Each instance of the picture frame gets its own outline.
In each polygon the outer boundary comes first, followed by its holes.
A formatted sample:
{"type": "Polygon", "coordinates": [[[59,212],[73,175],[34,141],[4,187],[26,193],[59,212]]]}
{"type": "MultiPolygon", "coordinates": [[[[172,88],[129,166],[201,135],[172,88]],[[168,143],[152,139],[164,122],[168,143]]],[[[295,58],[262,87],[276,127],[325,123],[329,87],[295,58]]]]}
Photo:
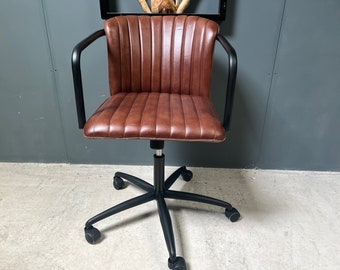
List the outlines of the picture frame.
{"type": "MultiPolygon", "coordinates": [[[[195,15],[207,18],[213,20],[217,22],[221,22],[225,20],[227,8],[227,0],[192,0],[188,8],[184,13],[178,14],[161,14],[164,15],[195,15]]],[[[142,9],[139,5],[138,0],[104,0],[100,0],[100,5],[101,17],[104,21],[112,17],[122,15],[140,15],[145,14],[142,9]],[[134,2],[132,6],[132,1],[134,1],[138,4],[137,6],[134,2]]],[[[147,14],[153,16],[159,14],[153,13],[149,13],[147,14]]]]}

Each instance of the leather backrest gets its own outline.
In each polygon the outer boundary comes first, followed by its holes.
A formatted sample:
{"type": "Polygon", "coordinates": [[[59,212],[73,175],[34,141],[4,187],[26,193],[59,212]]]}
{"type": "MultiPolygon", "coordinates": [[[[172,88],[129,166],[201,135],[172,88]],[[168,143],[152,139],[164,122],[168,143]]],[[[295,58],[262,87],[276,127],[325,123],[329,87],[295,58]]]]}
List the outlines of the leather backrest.
{"type": "Polygon", "coordinates": [[[218,24],[213,21],[195,16],[117,16],[105,21],[105,29],[108,45],[109,78],[111,95],[120,92],[157,92],[174,93],[206,96],[210,96],[213,54],[215,39],[219,29],[218,24]]]}

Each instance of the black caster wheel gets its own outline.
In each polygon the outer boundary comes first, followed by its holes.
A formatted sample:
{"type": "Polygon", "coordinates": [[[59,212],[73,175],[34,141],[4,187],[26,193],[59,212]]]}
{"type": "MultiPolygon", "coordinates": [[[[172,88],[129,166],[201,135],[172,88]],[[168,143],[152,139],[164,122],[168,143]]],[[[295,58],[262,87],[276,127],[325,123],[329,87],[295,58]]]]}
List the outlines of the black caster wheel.
{"type": "Polygon", "coordinates": [[[92,245],[97,243],[101,236],[101,234],[99,230],[92,226],[89,227],[84,229],[85,233],[85,237],[88,243],[92,244],[92,245]]]}
{"type": "Polygon", "coordinates": [[[113,183],[113,185],[116,190],[120,190],[124,188],[125,188],[125,184],[124,180],[120,177],[116,176],[114,176],[113,183]]]}
{"type": "Polygon", "coordinates": [[[171,262],[169,258],[168,263],[168,265],[169,269],[176,270],[186,270],[186,266],[184,258],[180,257],[176,257],[175,261],[171,262]]]}
{"type": "Polygon", "coordinates": [[[236,222],[240,218],[240,214],[237,209],[233,208],[229,209],[228,208],[225,210],[225,214],[228,219],[232,222],[236,222]]]}
{"type": "Polygon", "coordinates": [[[192,171],[188,170],[185,170],[181,175],[182,179],[187,182],[188,182],[192,179],[193,175],[192,171]]]}

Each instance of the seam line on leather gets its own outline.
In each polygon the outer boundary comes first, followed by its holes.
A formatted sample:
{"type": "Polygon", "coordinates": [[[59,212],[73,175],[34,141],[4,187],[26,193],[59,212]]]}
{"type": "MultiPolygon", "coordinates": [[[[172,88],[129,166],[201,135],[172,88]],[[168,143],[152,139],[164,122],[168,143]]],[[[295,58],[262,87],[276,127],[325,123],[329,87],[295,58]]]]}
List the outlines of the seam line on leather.
{"type": "MultiPolygon", "coordinates": [[[[201,96],[201,88],[203,83],[202,82],[202,78],[205,77],[204,70],[204,64],[206,63],[202,63],[202,59],[200,58],[199,57],[200,65],[200,80],[198,92],[198,95],[201,96]]],[[[206,20],[202,31],[202,41],[200,44],[202,44],[201,47],[201,51],[200,55],[202,55],[204,53],[206,45],[205,47],[205,44],[207,43],[203,42],[203,41],[207,39],[206,34],[207,26],[207,22],[206,20]]]]}
{"type": "Polygon", "coordinates": [[[193,63],[194,53],[193,49],[195,49],[195,47],[193,47],[193,44],[195,44],[196,34],[196,29],[197,19],[195,19],[195,23],[193,25],[193,34],[191,42],[191,53],[190,66],[190,70],[189,87],[189,95],[193,94],[192,93],[192,81],[194,76],[193,73],[192,66],[193,68],[193,63]]]}
{"type": "Polygon", "coordinates": [[[199,114],[199,110],[197,108],[196,100],[196,96],[192,96],[191,98],[193,102],[195,110],[196,115],[198,120],[200,131],[200,140],[202,137],[203,132],[201,119],[199,114]]]}
{"type": "Polygon", "coordinates": [[[108,125],[108,131],[109,137],[113,136],[111,134],[112,131],[111,130],[112,125],[111,124],[113,121],[112,120],[117,111],[119,111],[119,110],[123,103],[125,98],[126,98],[127,94],[128,93],[121,93],[122,96],[120,102],[119,101],[119,105],[114,111],[113,109],[110,117],[108,125]]]}
{"type": "Polygon", "coordinates": [[[139,92],[142,92],[143,84],[143,79],[144,75],[143,59],[144,49],[143,51],[144,45],[142,41],[142,33],[140,17],[138,15],[138,33],[140,48],[140,59],[139,57],[140,65],[140,77],[139,88],[139,92]]]}
{"type": "Polygon", "coordinates": [[[158,93],[157,97],[158,95],[156,110],[155,119],[154,124],[155,122],[155,137],[157,137],[158,132],[157,128],[158,126],[157,122],[158,124],[158,118],[159,120],[158,116],[159,108],[160,94],[162,93],[158,93]]]}
{"type": "MultiPolygon", "coordinates": [[[[129,110],[125,118],[124,123],[124,128],[123,137],[126,137],[127,121],[135,104],[135,102],[138,96],[138,93],[132,92],[130,92],[129,95],[134,95],[133,99],[130,103],[129,101],[129,110]]],[[[124,96],[127,98],[128,95],[124,96]]]]}
{"type": "Polygon", "coordinates": [[[186,140],[187,136],[187,132],[188,134],[187,129],[187,123],[184,111],[183,102],[183,95],[180,95],[181,107],[182,118],[184,119],[184,124],[185,130],[184,137],[186,140]]]}
{"type": "Polygon", "coordinates": [[[186,38],[186,29],[187,17],[185,17],[183,24],[182,36],[181,43],[181,48],[180,65],[180,76],[179,80],[180,88],[180,94],[183,94],[183,90],[184,90],[182,86],[183,74],[184,74],[183,70],[184,64],[184,46],[186,38]]]}
{"type": "Polygon", "coordinates": [[[123,75],[122,65],[123,61],[123,49],[122,51],[123,43],[123,39],[121,37],[122,28],[120,22],[116,17],[115,19],[117,23],[118,27],[119,49],[119,54],[120,60],[119,58],[120,72],[120,87],[119,92],[124,92],[124,79],[125,75],[123,75]]]}
{"type": "Polygon", "coordinates": [[[144,101],[144,106],[142,114],[142,117],[140,119],[140,125],[139,132],[139,136],[142,137],[141,133],[142,131],[141,126],[142,128],[143,120],[144,116],[146,115],[145,111],[147,103],[149,102],[150,94],[149,92],[146,92],[147,97],[146,98],[145,103],[144,101]]]}
{"type": "Polygon", "coordinates": [[[171,97],[174,95],[168,94],[169,96],[168,98],[169,102],[168,107],[169,105],[169,127],[170,125],[169,132],[169,137],[173,136],[172,135],[172,125],[173,127],[172,120],[172,116],[171,101],[171,97]]]}
{"type": "Polygon", "coordinates": [[[170,68],[169,67],[170,73],[170,75],[169,73],[170,79],[170,83],[168,92],[172,92],[172,80],[173,72],[174,72],[172,68],[174,60],[173,62],[174,57],[172,53],[174,50],[174,31],[176,26],[175,23],[175,18],[176,17],[172,18],[172,28],[170,42],[170,64],[169,62],[170,68]]]}
{"type": "MultiPolygon", "coordinates": [[[[129,90],[126,91],[131,92],[135,89],[132,89],[133,79],[134,81],[133,74],[133,49],[135,49],[131,46],[133,46],[132,37],[133,34],[131,32],[130,20],[126,19],[127,23],[128,33],[128,37],[129,43],[128,41],[129,49],[129,60],[130,66],[129,64],[130,70],[129,69],[130,77],[128,88],[129,90]]],[[[124,133],[125,135],[125,130],[124,133]]]]}
{"type": "MultiPolygon", "coordinates": [[[[162,17],[162,21],[160,25],[161,29],[161,36],[160,53],[160,79],[159,77],[160,81],[159,83],[160,87],[160,89],[163,89],[162,88],[163,79],[162,81],[163,72],[163,57],[164,49],[163,51],[164,41],[164,24],[163,26],[164,22],[164,17],[162,17]]],[[[159,92],[161,93],[161,90],[159,92]]]]}

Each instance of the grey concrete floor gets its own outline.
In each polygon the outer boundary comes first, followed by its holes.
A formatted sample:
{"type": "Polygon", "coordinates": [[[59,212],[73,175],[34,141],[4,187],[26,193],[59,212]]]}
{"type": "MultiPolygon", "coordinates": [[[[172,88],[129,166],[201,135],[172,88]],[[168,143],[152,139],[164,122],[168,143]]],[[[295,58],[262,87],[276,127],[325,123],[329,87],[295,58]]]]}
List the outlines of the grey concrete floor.
{"type": "MultiPolygon", "coordinates": [[[[224,208],[202,205],[197,203],[168,201],[174,226],[178,254],[186,258],[187,270],[250,269],[340,269],[340,173],[283,171],[243,170],[192,168],[195,177],[188,183],[181,181],[174,185],[174,189],[198,193],[222,199],[232,203],[241,212],[242,218],[236,223],[229,222],[224,215],[224,208]]],[[[97,245],[90,245],[85,241],[83,231],[84,222],[95,214],[129,198],[141,194],[140,190],[131,185],[118,192],[112,186],[112,177],[115,171],[122,171],[137,175],[144,179],[152,179],[152,167],[48,164],[18,164],[0,163],[0,269],[24,270],[29,269],[97,269],[132,269],[167,269],[167,253],[158,216],[155,201],[124,212],[100,222],[95,226],[103,232],[103,239],[97,245]]],[[[175,168],[167,167],[165,174],[169,175],[175,168]]]]}

